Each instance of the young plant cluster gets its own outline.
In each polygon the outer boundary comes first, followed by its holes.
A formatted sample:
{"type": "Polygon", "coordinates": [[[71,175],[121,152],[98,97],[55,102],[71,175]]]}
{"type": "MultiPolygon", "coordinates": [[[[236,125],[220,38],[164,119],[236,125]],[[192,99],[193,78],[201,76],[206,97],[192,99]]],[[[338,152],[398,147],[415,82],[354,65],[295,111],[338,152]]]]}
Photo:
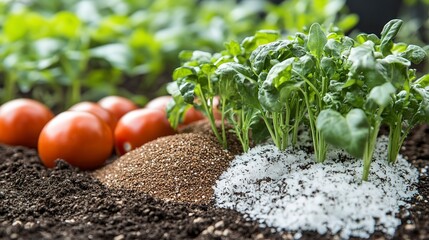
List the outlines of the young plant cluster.
{"type": "Polygon", "coordinates": [[[310,129],[316,162],[324,162],[329,144],[344,149],[355,157],[363,159],[363,180],[368,180],[370,165],[380,126],[387,125],[389,129],[388,161],[394,163],[404,139],[415,124],[429,122],[429,74],[418,78],[411,64],[419,64],[427,55],[419,46],[393,42],[402,24],[401,20],[395,19],[387,23],[383,29],[380,37],[374,34],[360,34],[353,39],[337,31],[324,31],[318,23],[313,24],[306,33],[299,32],[281,39],[277,31],[260,31],[240,43],[233,41],[226,43],[224,51],[213,54],[201,51],[183,52],[180,56],[184,63],[173,74],[174,81],[167,90],[174,96],[175,102],[169,109],[171,123],[176,127],[187,108],[192,105],[203,110],[209,119],[216,137],[226,147],[225,119],[231,125],[242,144],[244,152],[248,150],[251,142],[263,139],[265,132],[280,150],[297,145],[299,128],[310,129]],[[219,131],[216,125],[213,109],[218,98],[221,115],[221,127],[219,131]]]}

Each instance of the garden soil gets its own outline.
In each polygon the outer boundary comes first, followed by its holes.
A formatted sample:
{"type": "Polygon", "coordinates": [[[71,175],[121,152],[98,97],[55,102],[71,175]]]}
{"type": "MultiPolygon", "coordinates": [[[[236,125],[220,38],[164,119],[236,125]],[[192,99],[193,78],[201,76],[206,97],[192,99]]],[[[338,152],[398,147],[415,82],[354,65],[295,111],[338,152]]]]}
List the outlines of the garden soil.
{"type": "MultiPolygon", "coordinates": [[[[243,215],[232,210],[215,208],[206,196],[212,194],[208,191],[199,196],[193,196],[192,191],[174,192],[164,191],[168,186],[162,186],[162,181],[173,181],[170,185],[174,185],[174,177],[165,173],[161,179],[154,179],[150,172],[162,166],[171,171],[166,165],[157,165],[151,170],[146,168],[137,177],[146,177],[156,182],[149,187],[142,186],[124,187],[131,185],[125,170],[119,170],[119,160],[131,164],[135,158],[145,159],[149,159],[148,155],[153,151],[154,157],[177,157],[186,149],[190,151],[186,156],[195,152],[201,154],[191,159],[195,161],[207,161],[206,164],[212,164],[207,158],[217,158],[232,159],[232,155],[239,151],[238,145],[233,143],[234,149],[229,152],[222,151],[212,136],[206,133],[202,134],[207,128],[198,126],[185,131],[189,133],[165,138],[142,148],[117,160],[112,159],[107,166],[95,172],[85,172],[72,167],[63,161],[58,161],[55,169],[47,169],[40,163],[35,150],[19,147],[0,146],[0,239],[112,239],[116,240],[127,239],[293,239],[294,233],[277,231],[271,228],[261,228],[257,222],[249,220],[243,215]],[[107,181],[107,174],[115,174],[124,178],[117,182],[107,181]],[[205,141],[207,149],[197,148],[205,141]],[[149,190],[150,196],[141,190],[149,190]],[[163,151],[156,146],[168,149],[163,151]],[[158,192],[155,187],[158,183],[158,192]]],[[[392,239],[429,239],[429,181],[428,174],[421,174],[418,186],[419,194],[412,199],[409,211],[401,211],[397,216],[402,222],[392,239]]],[[[405,143],[401,153],[422,172],[429,171],[429,126],[420,126],[414,130],[405,143]]],[[[223,161],[205,176],[204,186],[209,186],[227,166],[223,161]]],[[[328,235],[320,236],[313,232],[305,232],[300,239],[339,239],[339,237],[328,235]]],[[[387,239],[379,232],[372,235],[371,239],[387,239]]],[[[188,181],[198,181],[193,175],[188,175],[188,181]]],[[[186,170],[186,166],[175,166],[179,169],[186,170]]],[[[198,169],[200,174],[209,167],[198,169]]]]}

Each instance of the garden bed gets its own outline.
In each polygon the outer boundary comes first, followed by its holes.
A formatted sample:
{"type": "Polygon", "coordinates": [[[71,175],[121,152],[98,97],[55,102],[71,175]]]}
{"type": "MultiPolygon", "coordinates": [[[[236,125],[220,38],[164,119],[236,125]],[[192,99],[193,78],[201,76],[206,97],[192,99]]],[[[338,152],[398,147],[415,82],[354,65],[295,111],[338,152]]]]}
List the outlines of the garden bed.
{"type": "MultiPolygon", "coordinates": [[[[60,161],[54,169],[47,169],[40,163],[36,151],[20,147],[11,147],[0,145],[0,239],[116,239],[275,239],[294,239],[295,233],[278,231],[273,228],[261,227],[257,221],[252,221],[236,211],[216,208],[211,201],[207,204],[180,203],[172,201],[164,201],[134,189],[109,188],[96,179],[91,172],[80,171],[60,161]]],[[[426,136],[429,132],[428,126],[421,126],[414,130],[405,143],[401,152],[419,171],[418,193],[409,203],[409,209],[401,209],[397,216],[402,222],[392,239],[429,239],[429,232],[427,228],[429,224],[429,140],[426,136]]],[[[313,232],[304,232],[300,239],[339,239],[339,236],[325,235],[321,236],[313,232]]],[[[376,231],[369,239],[385,239],[390,237],[376,231]]]]}

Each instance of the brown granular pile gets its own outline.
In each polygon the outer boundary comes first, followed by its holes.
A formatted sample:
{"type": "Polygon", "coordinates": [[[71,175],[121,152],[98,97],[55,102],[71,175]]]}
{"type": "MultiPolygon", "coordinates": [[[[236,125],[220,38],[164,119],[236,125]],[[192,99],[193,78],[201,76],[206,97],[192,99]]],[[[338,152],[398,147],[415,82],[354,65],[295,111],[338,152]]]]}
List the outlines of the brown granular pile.
{"type": "MultiPolygon", "coordinates": [[[[184,133],[160,138],[148,143],[137,149],[128,153],[102,168],[93,173],[96,178],[109,187],[116,188],[123,188],[142,191],[160,199],[171,201],[186,202],[205,204],[210,203],[213,195],[213,187],[217,179],[228,167],[230,162],[235,156],[233,152],[227,150],[223,150],[220,145],[212,135],[200,130],[205,129],[204,127],[192,133],[184,133]]],[[[233,143],[232,149],[237,149],[239,145],[233,143]]]]}

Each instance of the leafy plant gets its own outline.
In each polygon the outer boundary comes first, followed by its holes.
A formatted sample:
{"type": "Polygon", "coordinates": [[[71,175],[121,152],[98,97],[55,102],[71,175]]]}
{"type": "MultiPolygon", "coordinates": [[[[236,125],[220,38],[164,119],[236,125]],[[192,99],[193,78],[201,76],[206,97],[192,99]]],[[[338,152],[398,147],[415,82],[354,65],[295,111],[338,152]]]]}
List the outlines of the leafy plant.
{"type": "Polygon", "coordinates": [[[296,144],[298,136],[298,127],[310,128],[316,161],[321,162],[325,161],[328,144],[344,149],[354,156],[363,159],[363,180],[368,180],[369,171],[375,145],[381,124],[386,124],[390,127],[388,161],[393,163],[406,136],[415,124],[429,121],[428,93],[429,74],[417,79],[415,70],[410,65],[420,63],[426,55],[423,49],[417,46],[393,41],[402,24],[401,20],[395,19],[386,24],[379,39],[375,34],[360,34],[354,39],[334,31],[326,31],[317,23],[311,25],[308,32],[300,32],[281,39],[278,33],[270,31],[261,31],[241,42],[228,42],[224,51],[214,54],[195,52],[187,53],[184,64],[175,71],[171,92],[175,99],[175,105],[170,107],[170,121],[177,123],[187,104],[192,104],[202,109],[209,117],[214,133],[226,148],[224,129],[221,135],[217,132],[210,107],[214,96],[219,96],[221,104],[222,122],[226,119],[233,128],[245,151],[249,148],[249,136],[254,136],[252,128],[260,128],[262,122],[266,131],[278,148],[283,150],[291,143],[296,144]]]}
{"type": "Polygon", "coordinates": [[[205,52],[198,51],[188,52],[183,52],[180,57],[184,62],[182,66],[176,69],[173,74],[173,79],[177,81],[169,85],[169,92],[173,95],[176,105],[170,106],[169,113],[169,119],[173,124],[173,128],[177,126],[187,109],[186,104],[192,104],[204,111],[210,122],[214,133],[225,149],[227,147],[225,127],[225,119],[234,122],[234,129],[245,150],[249,148],[250,143],[249,138],[249,130],[254,121],[259,114],[262,107],[258,100],[258,87],[257,78],[250,68],[240,65],[245,63],[253,50],[259,45],[271,42],[279,38],[278,32],[272,31],[261,31],[256,33],[253,37],[246,38],[241,45],[234,41],[225,44],[227,49],[223,54],[212,54],[205,52]],[[215,96],[219,97],[221,104],[221,133],[217,129],[214,114],[214,107],[213,100],[215,96]]]}
{"type": "Polygon", "coordinates": [[[350,100],[352,110],[338,110],[326,109],[319,115],[318,126],[331,144],[344,148],[353,155],[364,160],[363,180],[367,180],[373,153],[378,133],[381,125],[385,124],[389,126],[390,130],[389,134],[388,161],[394,163],[405,138],[414,125],[424,122],[429,122],[429,116],[426,103],[428,101],[426,75],[420,79],[416,79],[415,70],[410,68],[412,63],[418,64],[424,59],[426,55],[423,49],[417,46],[403,43],[394,44],[393,40],[402,25],[402,20],[393,20],[386,24],[379,39],[374,35],[361,34],[357,38],[357,44],[351,49],[347,61],[351,64],[347,78],[342,87],[350,92],[341,98],[346,102],[350,100]],[[335,125],[344,127],[336,131],[330,131],[335,125]],[[347,114],[344,119],[343,114],[347,114]]]}

